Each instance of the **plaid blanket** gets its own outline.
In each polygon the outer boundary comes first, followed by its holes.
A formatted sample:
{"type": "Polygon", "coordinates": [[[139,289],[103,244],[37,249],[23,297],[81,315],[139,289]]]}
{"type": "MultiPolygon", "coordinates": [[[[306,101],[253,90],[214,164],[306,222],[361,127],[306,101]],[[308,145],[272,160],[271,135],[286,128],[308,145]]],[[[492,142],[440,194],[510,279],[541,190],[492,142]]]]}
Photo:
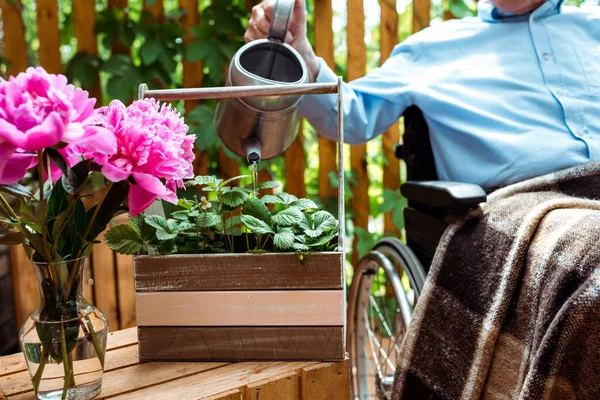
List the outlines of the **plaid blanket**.
{"type": "Polygon", "coordinates": [[[448,228],[441,241],[401,350],[395,376],[392,399],[600,399],[600,162],[564,170],[503,188],[491,194],[485,204],[448,228]]]}

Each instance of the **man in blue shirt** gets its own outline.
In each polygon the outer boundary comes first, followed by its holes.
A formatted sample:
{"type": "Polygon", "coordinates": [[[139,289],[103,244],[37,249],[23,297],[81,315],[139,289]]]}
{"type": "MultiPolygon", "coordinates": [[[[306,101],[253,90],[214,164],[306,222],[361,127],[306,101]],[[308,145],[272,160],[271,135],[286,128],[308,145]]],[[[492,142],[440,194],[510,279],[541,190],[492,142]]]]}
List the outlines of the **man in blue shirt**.
{"type": "MultiPolygon", "coordinates": [[[[479,0],[477,17],[448,21],[415,34],[397,46],[385,63],[365,76],[344,85],[344,122],[346,142],[353,144],[363,143],[387,130],[411,104],[421,109],[428,124],[439,179],[474,183],[491,189],[564,168],[592,161],[600,161],[600,7],[579,8],[563,6],[561,0],[479,0]]],[[[311,82],[329,82],[337,80],[335,74],[313,51],[306,36],[305,0],[297,0],[286,40],[305,58],[311,82]]],[[[336,138],[337,106],[335,95],[308,96],[303,103],[303,114],[321,135],[336,138]]],[[[266,37],[275,0],[265,0],[254,8],[245,37],[245,41],[266,37]]]]}

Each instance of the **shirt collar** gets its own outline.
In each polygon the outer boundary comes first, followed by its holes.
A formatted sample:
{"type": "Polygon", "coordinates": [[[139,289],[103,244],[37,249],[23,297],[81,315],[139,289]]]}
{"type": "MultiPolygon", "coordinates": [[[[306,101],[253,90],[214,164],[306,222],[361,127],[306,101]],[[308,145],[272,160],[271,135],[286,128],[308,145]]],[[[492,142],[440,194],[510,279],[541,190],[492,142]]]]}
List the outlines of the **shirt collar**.
{"type": "Polygon", "coordinates": [[[505,20],[520,19],[523,17],[528,17],[533,14],[542,17],[548,16],[560,12],[560,8],[564,0],[548,0],[535,10],[525,14],[517,15],[509,13],[504,13],[497,8],[492,2],[491,0],[480,0],[477,5],[478,11],[478,16],[485,21],[492,22],[499,22],[505,20]]]}

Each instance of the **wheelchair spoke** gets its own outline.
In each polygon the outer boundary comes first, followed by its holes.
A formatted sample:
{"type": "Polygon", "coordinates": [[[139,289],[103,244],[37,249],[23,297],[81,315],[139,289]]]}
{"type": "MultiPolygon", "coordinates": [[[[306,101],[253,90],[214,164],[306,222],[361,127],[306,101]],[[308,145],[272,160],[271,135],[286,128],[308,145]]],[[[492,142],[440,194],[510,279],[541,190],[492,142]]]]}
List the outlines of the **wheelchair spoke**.
{"type": "Polygon", "coordinates": [[[377,353],[380,353],[386,358],[385,360],[392,370],[393,371],[395,370],[395,366],[391,362],[387,356],[387,355],[380,343],[377,339],[375,334],[371,328],[367,323],[365,327],[370,339],[371,347],[376,365],[377,371],[381,379],[384,377],[381,368],[380,361],[379,357],[377,353]],[[373,345],[377,347],[378,352],[375,349],[373,345]]]}
{"type": "MultiPolygon", "coordinates": [[[[387,372],[386,364],[392,366],[392,373],[394,370],[394,363],[390,360],[393,359],[392,354],[399,354],[400,348],[398,344],[398,339],[402,337],[399,331],[397,335],[394,336],[388,323],[384,318],[378,305],[376,299],[375,300],[371,294],[371,302],[377,313],[382,321],[383,326],[389,338],[385,351],[381,345],[380,352],[384,355],[384,359],[382,363],[384,366],[384,371],[382,372],[387,372]]],[[[383,379],[387,374],[381,375],[383,379]]]]}
{"type": "Polygon", "coordinates": [[[384,316],[382,315],[381,310],[373,296],[374,295],[370,295],[371,302],[373,305],[377,314],[378,314],[386,334],[391,338],[393,337],[393,334],[384,316]]]}

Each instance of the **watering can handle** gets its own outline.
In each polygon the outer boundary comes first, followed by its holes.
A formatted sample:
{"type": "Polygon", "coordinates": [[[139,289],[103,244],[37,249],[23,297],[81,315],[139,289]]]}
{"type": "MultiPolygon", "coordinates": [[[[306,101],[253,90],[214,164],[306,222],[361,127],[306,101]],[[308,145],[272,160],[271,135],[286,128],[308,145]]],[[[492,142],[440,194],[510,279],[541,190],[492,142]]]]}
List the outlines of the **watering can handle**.
{"type": "Polygon", "coordinates": [[[268,38],[274,40],[281,42],[284,42],[293,11],[295,0],[277,0],[275,4],[273,17],[269,29],[268,38]]]}

